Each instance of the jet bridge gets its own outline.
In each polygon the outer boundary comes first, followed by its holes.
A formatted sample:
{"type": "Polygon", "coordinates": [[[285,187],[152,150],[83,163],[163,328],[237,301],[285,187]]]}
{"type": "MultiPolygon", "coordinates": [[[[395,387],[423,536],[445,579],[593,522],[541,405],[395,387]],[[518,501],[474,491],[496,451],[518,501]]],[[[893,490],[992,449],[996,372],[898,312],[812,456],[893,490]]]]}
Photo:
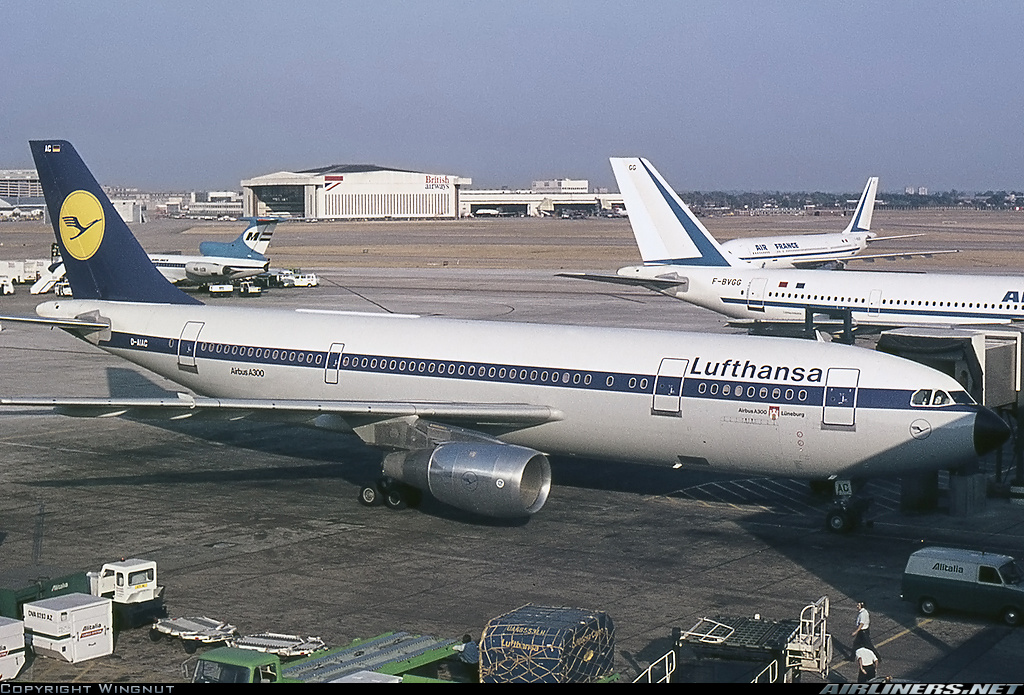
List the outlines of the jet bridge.
{"type": "MultiPolygon", "coordinates": [[[[1024,327],[1008,326],[901,328],[883,332],[879,337],[877,350],[919,362],[951,376],[959,382],[976,401],[997,411],[1011,424],[1013,431],[1012,444],[1013,474],[1004,469],[1003,448],[995,453],[995,482],[1001,484],[1012,481],[1012,486],[1024,486],[1024,439],[1020,435],[1024,417],[1022,385],[1022,344],[1024,340],[1024,327]]],[[[950,514],[964,516],[983,510],[985,503],[988,484],[987,476],[975,470],[950,471],[950,514]]],[[[935,509],[938,498],[938,472],[902,479],[901,508],[914,510],[935,509]]]]}

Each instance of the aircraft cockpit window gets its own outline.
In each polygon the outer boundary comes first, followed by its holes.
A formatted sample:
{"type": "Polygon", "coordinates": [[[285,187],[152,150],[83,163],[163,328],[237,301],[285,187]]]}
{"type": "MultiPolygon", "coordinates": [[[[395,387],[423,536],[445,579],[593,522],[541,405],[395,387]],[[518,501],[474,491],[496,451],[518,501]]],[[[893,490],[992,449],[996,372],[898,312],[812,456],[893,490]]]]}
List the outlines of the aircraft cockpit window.
{"type": "Polygon", "coordinates": [[[929,389],[922,389],[917,391],[912,395],[911,404],[915,406],[926,406],[930,404],[932,391],[929,389]]]}
{"type": "Polygon", "coordinates": [[[956,403],[960,405],[975,405],[976,403],[974,399],[965,391],[955,391],[950,394],[954,401],[956,403]]]}
{"type": "Polygon", "coordinates": [[[936,406],[944,406],[952,403],[952,400],[948,394],[941,390],[936,390],[932,399],[931,405],[936,406]]]}

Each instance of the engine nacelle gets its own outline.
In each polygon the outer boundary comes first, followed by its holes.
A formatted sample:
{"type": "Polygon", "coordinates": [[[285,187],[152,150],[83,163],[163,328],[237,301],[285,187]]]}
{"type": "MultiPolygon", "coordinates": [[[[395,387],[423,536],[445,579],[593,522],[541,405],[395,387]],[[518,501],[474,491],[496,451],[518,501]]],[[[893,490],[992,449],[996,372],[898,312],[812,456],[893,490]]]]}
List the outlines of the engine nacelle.
{"type": "Polygon", "coordinates": [[[492,517],[519,517],[533,514],[542,508],[550,491],[551,477],[550,463],[545,455],[528,448],[497,443],[453,442],[440,445],[432,449],[392,453],[385,457],[383,466],[385,475],[430,493],[440,501],[461,509],[492,517]]]}
{"type": "Polygon", "coordinates": [[[185,263],[185,273],[187,278],[192,281],[201,283],[206,282],[212,279],[226,279],[229,275],[232,269],[226,267],[221,264],[204,261],[190,261],[185,263]]]}

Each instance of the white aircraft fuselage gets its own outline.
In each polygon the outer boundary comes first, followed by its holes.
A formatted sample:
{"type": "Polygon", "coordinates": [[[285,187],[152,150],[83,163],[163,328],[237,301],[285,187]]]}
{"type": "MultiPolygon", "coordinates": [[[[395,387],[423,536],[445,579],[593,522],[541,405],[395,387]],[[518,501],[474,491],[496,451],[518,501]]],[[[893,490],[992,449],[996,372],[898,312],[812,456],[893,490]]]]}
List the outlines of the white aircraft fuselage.
{"type": "Polygon", "coordinates": [[[893,326],[979,324],[1001,324],[1024,320],[1024,277],[994,275],[926,274],[860,271],[826,272],[810,270],[752,269],[733,267],[653,265],[621,267],[616,273],[624,278],[680,281],[658,289],[662,293],[706,308],[732,318],[779,323],[803,323],[807,309],[818,312],[850,312],[856,325],[893,326]]]}
{"type": "Polygon", "coordinates": [[[821,265],[848,260],[865,249],[871,234],[868,230],[861,232],[830,233],[764,237],[756,237],[735,239],[720,243],[721,247],[732,257],[743,263],[748,263],[757,268],[790,268],[798,266],[821,265]]]}
{"type": "Polygon", "coordinates": [[[230,398],[379,401],[543,404],[558,414],[551,421],[502,434],[499,439],[550,453],[626,460],[671,466],[698,465],[716,470],[805,477],[893,475],[976,459],[973,435],[978,408],[954,380],[924,366],[859,348],[777,338],[473,321],[305,310],[276,310],[78,300],[40,304],[38,315],[52,319],[100,315],[112,328],[98,342],[99,347],[209,397],[230,398]],[[957,394],[944,407],[911,406],[911,395],[923,389],[957,394]]]}
{"type": "Polygon", "coordinates": [[[149,254],[149,258],[164,277],[174,284],[205,284],[213,282],[227,282],[257,275],[269,269],[269,259],[258,259],[200,256],[183,256],[171,254],[149,254]]]}

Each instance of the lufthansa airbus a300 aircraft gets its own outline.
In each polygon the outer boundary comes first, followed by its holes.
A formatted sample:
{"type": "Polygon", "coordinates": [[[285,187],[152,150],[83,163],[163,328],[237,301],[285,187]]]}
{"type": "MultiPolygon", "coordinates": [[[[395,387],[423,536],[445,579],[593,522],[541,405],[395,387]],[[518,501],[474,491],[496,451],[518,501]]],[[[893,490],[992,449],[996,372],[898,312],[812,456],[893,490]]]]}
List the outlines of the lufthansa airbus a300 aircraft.
{"type": "MultiPolygon", "coordinates": [[[[474,321],[319,310],[284,310],[205,306],[167,282],[154,267],[69,142],[53,140],[30,143],[75,298],[41,303],[34,317],[4,319],[54,326],[191,389],[193,394],[168,399],[46,398],[0,399],[7,406],[51,405],[68,414],[101,415],[275,417],[350,433],[385,452],[381,479],[359,491],[363,503],[402,507],[424,491],[455,507],[490,516],[525,516],[541,509],[551,487],[548,453],[811,479],[890,476],[969,464],[1007,439],[1007,428],[994,413],[976,404],[952,378],[918,364],[859,348],[793,339],[474,321]]],[[[837,529],[849,527],[843,509],[830,511],[830,524],[837,529]]]]}
{"type": "Polygon", "coordinates": [[[657,249],[643,254],[644,265],[620,268],[614,276],[566,274],[578,278],[641,286],[717,312],[755,329],[760,325],[828,325],[844,327],[848,335],[853,330],[922,325],[1001,324],[1024,320],[1024,282],[1017,276],[907,273],[864,271],[826,272],[815,270],[759,268],[733,261],[650,163],[642,158],[611,158],[611,164],[627,208],[632,229],[640,249],[657,249]]]}

